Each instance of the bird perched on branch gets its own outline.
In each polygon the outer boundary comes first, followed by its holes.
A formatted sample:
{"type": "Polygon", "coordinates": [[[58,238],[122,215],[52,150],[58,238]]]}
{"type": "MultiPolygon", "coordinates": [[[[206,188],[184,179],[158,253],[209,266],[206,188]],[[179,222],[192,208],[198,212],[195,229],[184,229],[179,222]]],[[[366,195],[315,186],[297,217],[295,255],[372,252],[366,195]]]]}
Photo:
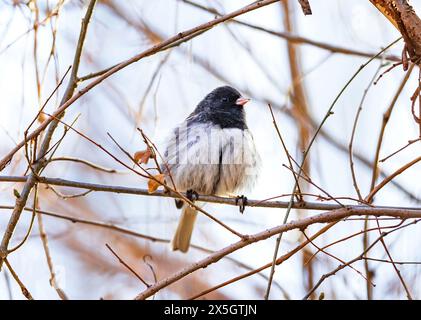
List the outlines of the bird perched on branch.
{"type": "MultiPolygon", "coordinates": [[[[198,194],[228,196],[250,188],[256,179],[260,158],[256,150],[252,135],[247,126],[245,116],[244,105],[250,100],[245,98],[234,88],[227,86],[223,86],[215,89],[204,98],[182,124],[174,129],[167,143],[161,167],[169,187],[173,182],[178,191],[187,193],[189,200],[194,201],[198,199],[198,194]]],[[[172,249],[187,252],[198,210],[181,200],[176,200],[177,208],[183,208],[176,232],[172,241],[172,249]]],[[[244,210],[247,198],[240,196],[240,211],[244,210]]],[[[200,202],[194,204],[199,206],[200,202]]]]}

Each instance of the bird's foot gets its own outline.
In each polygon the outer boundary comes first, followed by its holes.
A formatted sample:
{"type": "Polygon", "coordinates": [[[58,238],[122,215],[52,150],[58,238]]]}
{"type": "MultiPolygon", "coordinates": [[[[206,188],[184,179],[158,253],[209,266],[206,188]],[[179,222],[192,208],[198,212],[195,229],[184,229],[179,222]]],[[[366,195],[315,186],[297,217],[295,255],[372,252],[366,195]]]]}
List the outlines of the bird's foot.
{"type": "Polygon", "coordinates": [[[191,189],[190,189],[186,191],[186,198],[193,202],[199,199],[199,196],[197,192],[191,189]]]}
{"type": "Polygon", "coordinates": [[[247,197],[243,195],[239,196],[237,196],[236,199],[235,203],[239,206],[239,209],[240,213],[243,213],[247,204],[247,197]]]}

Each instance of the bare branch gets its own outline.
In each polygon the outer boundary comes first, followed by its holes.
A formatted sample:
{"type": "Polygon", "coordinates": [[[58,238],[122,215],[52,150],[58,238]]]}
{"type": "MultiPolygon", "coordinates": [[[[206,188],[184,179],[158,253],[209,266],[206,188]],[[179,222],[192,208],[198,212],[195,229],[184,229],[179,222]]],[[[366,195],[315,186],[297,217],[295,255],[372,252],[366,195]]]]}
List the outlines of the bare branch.
{"type": "MultiPolygon", "coordinates": [[[[44,184],[69,187],[85,189],[101,192],[110,192],[120,194],[128,194],[155,197],[176,198],[174,199],[180,198],[179,194],[186,196],[186,194],[181,192],[177,193],[164,191],[157,191],[153,193],[149,193],[147,189],[130,187],[107,185],[75,181],[58,178],[37,177],[37,182],[44,184]]],[[[318,210],[322,210],[322,211],[339,209],[344,207],[344,205],[305,201],[303,202],[293,202],[291,208],[299,209],[318,210]]],[[[267,201],[248,199],[247,202],[247,206],[252,207],[275,208],[286,208],[290,205],[290,201],[267,201]]],[[[237,206],[236,202],[236,198],[230,198],[217,196],[199,195],[197,201],[237,206]]],[[[406,210],[417,210],[417,207],[401,207],[379,206],[372,207],[364,205],[358,205],[356,206],[347,206],[347,208],[371,208],[397,210],[401,209],[406,210]]],[[[30,177],[26,176],[0,176],[0,182],[24,182],[30,177]]]]}
{"type": "Polygon", "coordinates": [[[223,257],[251,244],[267,239],[275,235],[289,231],[298,229],[303,230],[309,226],[318,223],[326,223],[339,221],[345,218],[353,216],[370,215],[380,217],[380,216],[397,217],[404,219],[408,219],[421,218],[421,210],[403,210],[397,211],[384,209],[370,208],[353,209],[351,208],[343,208],[302,219],[290,222],[264,231],[256,234],[250,235],[248,237],[230,245],[189,266],[170,276],[159,281],[146,290],[136,296],[135,300],[142,300],[148,298],[162,289],[183,278],[194,271],[204,268],[218,261],[223,257]]]}

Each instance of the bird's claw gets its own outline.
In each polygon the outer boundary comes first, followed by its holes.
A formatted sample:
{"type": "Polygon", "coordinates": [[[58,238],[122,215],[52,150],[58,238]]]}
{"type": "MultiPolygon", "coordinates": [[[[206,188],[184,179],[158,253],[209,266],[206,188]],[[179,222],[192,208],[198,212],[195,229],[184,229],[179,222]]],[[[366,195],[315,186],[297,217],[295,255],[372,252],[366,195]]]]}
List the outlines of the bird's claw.
{"type": "Polygon", "coordinates": [[[191,189],[190,189],[186,191],[186,198],[193,202],[199,199],[199,196],[197,192],[191,189]]]}
{"type": "Polygon", "coordinates": [[[183,206],[184,202],[181,200],[175,199],[176,208],[179,209],[181,209],[183,206]]]}
{"type": "Polygon", "coordinates": [[[236,199],[235,203],[239,206],[239,209],[240,213],[243,213],[247,204],[247,197],[246,197],[243,195],[239,196],[237,196],[236,199]]]}

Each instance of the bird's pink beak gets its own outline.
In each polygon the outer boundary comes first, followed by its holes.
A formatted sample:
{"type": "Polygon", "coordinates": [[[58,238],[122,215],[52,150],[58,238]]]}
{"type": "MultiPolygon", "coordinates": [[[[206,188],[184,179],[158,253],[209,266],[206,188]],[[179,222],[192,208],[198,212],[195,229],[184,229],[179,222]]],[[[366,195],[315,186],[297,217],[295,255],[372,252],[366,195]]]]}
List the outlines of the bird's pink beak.
{"type": "Polygon", "coordinates": [[[240,106],[244,106],[246,103],[250,101],[250,99],[241,97],[236,100],[236,105],[240,106]]]}

